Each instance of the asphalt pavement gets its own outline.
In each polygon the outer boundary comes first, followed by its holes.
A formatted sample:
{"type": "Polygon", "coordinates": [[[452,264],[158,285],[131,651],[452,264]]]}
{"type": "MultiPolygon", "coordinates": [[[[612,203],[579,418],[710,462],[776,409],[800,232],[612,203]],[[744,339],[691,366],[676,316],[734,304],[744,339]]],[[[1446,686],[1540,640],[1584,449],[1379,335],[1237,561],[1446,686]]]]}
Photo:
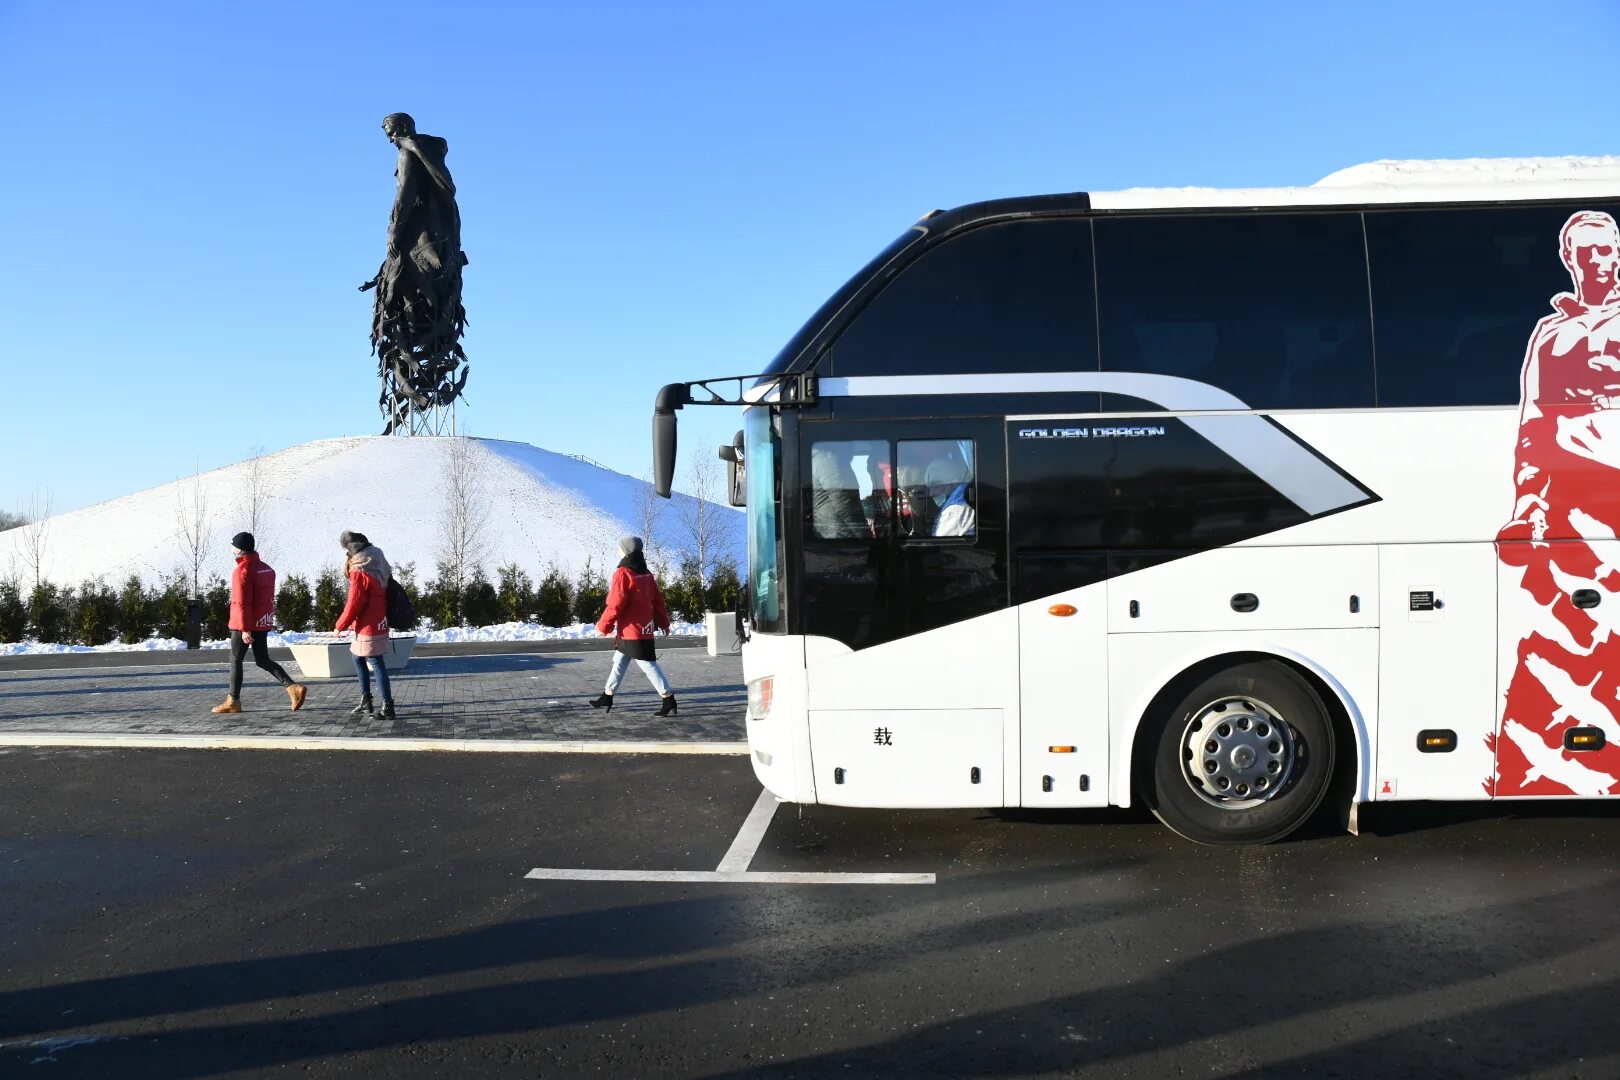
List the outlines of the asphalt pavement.
{"type": "Polygon", "coordinates": [[[1612,913],[1620,904],[1620,806],[1581,804],[1381,808],[1375,836],[1318,833],[1264,848],[1197,848],[1135,812],[869,811],[779,806],[760,837],[744,844],[760,792],[745,758],[18,749],[0,753],[0,1075],[127,1077],[263,1076],[496,1077],[1082,1076],[1613,1077],[1620,1074],[1620,1028],[1608,1016],[1620,990],[1620,955],[1612,913]],[[709,871],[741,853],[751,871],[803,872],[809,883],[530,880],[531,868],[709,871]],[[934,873],[933,885],[817,884],[823,872],[934,873]]]}

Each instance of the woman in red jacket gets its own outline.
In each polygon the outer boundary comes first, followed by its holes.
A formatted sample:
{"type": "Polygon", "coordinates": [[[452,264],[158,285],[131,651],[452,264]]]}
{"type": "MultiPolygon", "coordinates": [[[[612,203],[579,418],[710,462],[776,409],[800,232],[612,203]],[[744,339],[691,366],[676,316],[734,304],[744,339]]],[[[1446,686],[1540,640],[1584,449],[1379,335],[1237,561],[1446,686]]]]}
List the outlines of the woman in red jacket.
{"type": "Polygon", "coordinates": [[[292,711],[298,710],[304,702],[306,688],[292,679],[282,666],[270,659],[268,651],[268,637],[274,628],[275,572],[256,554],[254,535],[240,531],[231,540],[236,561],[231,580],[231,594],[228,625],[230,631],[232,660],[229,691],[225,701],[210,711],[215,714],[241,713],[240,698],[245,654],[251,649],[256,665],[270,674],[288,691],[292,711]]]}
{"type": "Polygon", "coordinates": [[[646,564],[641,537],[627,536],[619,542],[622,558],[612,578],[605,612],[597,623],[597,631],[603,635],[616,631],[617,645],[604,693],[589,702],[594,707],[612,708],[614,694],[624,675],[630,660],[636,660],[662,698],[658,717],[677,713],[677,702],[666,676],[656,661],[654,630],[669,634],[670,621],[664,598],[646,564]]]}
{"type": "Polygon", "coordinates": [[[394,720],[396,716],[384,657],[388,650],[387,595],[391,569],[382,551],[376,547],[361,533],[346,531],[340,535],[340,543],[348,554],[346,568],[349,581],[349,593],[346,605],[335,626],[337,632],[354,629],[355,637],[350,647],[362,692],[362,700],[350,713],[355,717],[376,715],[371,694],[368,662],[376,676],[383,705],[380,715],[383,719],[394,720]]]}

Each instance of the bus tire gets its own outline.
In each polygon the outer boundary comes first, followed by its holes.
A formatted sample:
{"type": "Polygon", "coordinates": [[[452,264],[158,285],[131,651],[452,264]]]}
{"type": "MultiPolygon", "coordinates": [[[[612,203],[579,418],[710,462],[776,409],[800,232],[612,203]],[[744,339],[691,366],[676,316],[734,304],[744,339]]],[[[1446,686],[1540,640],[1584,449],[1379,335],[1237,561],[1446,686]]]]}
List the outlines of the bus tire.
{"type": "Polygon", "coordinates": [[[1206,844],[1259,844],[1280,840],[1303,824],[1319,807],[1333,777],[1335,754],[1333,724],[1327,708],[1306,680],[1281,662],[1261,661],[1238,664],[1210,674],[1153,719],[1159,727],[1148,801],[1157,818],[1187,839],[1206,844]]]}

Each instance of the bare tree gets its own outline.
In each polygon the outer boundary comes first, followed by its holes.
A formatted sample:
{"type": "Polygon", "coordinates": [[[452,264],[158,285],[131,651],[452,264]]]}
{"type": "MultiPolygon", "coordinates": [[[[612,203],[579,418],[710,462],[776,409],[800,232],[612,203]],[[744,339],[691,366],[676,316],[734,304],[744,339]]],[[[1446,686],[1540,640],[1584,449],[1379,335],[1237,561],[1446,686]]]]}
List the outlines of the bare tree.
{"type": "Polygon", "coordinates": [[[643,476],[638,492],[635,506],[637,522],[643,542],[647,560],[651,563],[658,561],[665,501],[657,496],[652,485],[652,480],[650,471],[643,476]]]}
{"type": "Polygon", "coordinates": [[[248,531],[254,535],[257,545],[263,547],[263,531],[266,521],[269,496],[269,478],[265,464],[265,450],[263,446],[256,446],[249,452],[253,455],[248,462],[244,475],[242,496],[244,517],[248,518],[248,531]]]}
{"type": "Polygon", "coordinates": [[[736,516],[715,501],[724,494],[725,483],[714,447],[699,445],[691,458],[688,486],[689,499],[677,500],[676,511],[689,543],[686,551],[696,559],[703,579],[707,581],[715,559],[731,542],[736,516]]]}
{"type": "Polygon", "coordinates": [[[53,499],[48,489],[42,494],[37,488],[22,515],[26,523],[22,525],[21,550],[24,564],[31,570],[36,590],[42,581],[51,521],[53,499]]]}
{"type": "Polygon", "coordinates": [[[438,557],[451,576],[450,583],[459,595],[474,568],[484,557],[484,536],[489,514],[481,452],[471,437],[457,436],[446,439],[449,449],[445,455],[442,470],[442,486],[444,501],[438,557]]]}
{"type": "Polygon", "coordinates": [[[26,525],[29,521],[21,511],[14,513],[0,509],[0,532],[6,531],[26,525]]]}
{"type": "Polygon", "coordinates": [[[208,503],[200,472],[188,482],[177,482],[176,534],[190,567],[193,598],[200,597],[200,573],[211,552],[212,543],[208,530],[208,503]]]}

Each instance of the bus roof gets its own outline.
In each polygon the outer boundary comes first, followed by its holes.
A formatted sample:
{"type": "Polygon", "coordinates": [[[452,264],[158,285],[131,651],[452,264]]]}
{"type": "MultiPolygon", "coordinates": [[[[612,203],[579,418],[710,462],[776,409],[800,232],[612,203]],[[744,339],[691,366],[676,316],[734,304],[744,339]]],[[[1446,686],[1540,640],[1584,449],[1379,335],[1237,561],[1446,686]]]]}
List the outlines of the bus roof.
{"type": "Polygon", "coordinates": [[[1399,204],[1509,201],[1620,196],[1620,156],[1556,157],[1435,160],[1381,160],[1342,169],[1306,187],[1227,189],[1191,187],[1177,188],[1135,188],[1119,191],[1089,193],[1093,210],[1218,207],[1314,206],[1389,203],[1399,204]]]}

